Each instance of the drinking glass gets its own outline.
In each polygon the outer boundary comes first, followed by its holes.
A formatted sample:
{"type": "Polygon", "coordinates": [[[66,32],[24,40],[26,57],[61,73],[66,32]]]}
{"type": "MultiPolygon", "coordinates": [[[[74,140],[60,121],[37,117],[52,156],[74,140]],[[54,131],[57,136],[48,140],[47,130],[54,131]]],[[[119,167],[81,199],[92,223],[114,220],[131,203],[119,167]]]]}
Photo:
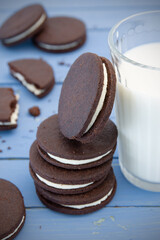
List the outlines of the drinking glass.
{"type": "MultiPolygon", "coordinates": [[[[119,135],[118,143],[119,157],[119,161],[121,170],[124,175],[130,182],[139,187],[147,190],[160,192],[160,11],[149,11],[133,15],[121,21],[111,29],[108,39],[112,60],[115,70],[117,79],[116,100],[115,104],[116,110],[116,119],[119,135]],[[147,44],[153,44],[157,42],[157,52],[154,57],[151,50],[151,52],[153,63],[152,65],[150,57],[145,59],[150,64],[142,63],[138,52],[134,52],[139,60],[135,61],[127,56],[126,52],[133,50],[137,47],[146,45],[147,44]]],[[[144,50],[142,57],[145,58],[146,51],[144,50]]]]}

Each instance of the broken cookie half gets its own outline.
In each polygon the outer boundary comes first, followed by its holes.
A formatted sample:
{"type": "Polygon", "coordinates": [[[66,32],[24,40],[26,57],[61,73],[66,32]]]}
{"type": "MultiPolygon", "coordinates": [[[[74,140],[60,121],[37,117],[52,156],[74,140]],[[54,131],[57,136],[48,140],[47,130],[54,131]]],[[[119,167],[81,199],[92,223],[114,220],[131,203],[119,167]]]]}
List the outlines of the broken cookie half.
{"type": "Polygon", "coordinates": [[[16,60],[8,63],[8,64],[10,68],[10,72],[14,78],[15,77],[18,80],[32,93],[36,96],[40,98],[41,98],[47,95],[52,89],[54,85],[55,81],[53,71],[50,65],[41,59],[23,59],[19,60],[16,60]]]}
{"type": "Polygon", "coordinates": [[[19,110],[19,103],[18,105],[19,94],[15,95],[13,89],[11,88],[0,88],[0,131],[3,130],[8,130],[13,129],[17,127],[17,123],[19,110]]]}

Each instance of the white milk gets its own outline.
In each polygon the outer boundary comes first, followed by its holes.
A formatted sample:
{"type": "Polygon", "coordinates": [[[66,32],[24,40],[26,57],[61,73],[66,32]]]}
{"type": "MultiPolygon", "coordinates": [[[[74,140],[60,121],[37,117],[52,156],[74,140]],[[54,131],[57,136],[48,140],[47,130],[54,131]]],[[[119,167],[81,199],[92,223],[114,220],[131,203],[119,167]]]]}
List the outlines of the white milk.
{"type": "MultiPolygon", "coordinates": [[[[118,67],[120,76],[121,84],[119,81],[117,85],[116,108],[116,112],[117,124],[119,132],[119,154],[122,171],[124,169],[134,176],[146,181],[156,183],[160,183],[160,71],[142,68],[126,62],[122,62],[118,67]]],[[[160,68],[160,43],[153,43],[140,46],[130,50],[124,55],[133,60],[142,64],[160,68]]]]}

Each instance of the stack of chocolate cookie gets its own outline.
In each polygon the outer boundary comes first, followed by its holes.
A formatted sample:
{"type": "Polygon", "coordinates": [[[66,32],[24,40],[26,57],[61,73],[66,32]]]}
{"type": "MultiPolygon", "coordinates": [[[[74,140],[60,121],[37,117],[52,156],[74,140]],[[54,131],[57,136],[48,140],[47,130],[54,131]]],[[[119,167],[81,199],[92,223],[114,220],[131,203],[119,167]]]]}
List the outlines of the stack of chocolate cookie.
{"type": "Polygon", "coordinates": [[[31,175],[34,180],[37,194],[39,198],[47,207],[60,212],[72,214],[83,214],[92,212],[103,207],[111,200],[115,193],[116,187],[116,180],[111,165],[114,152],[116,147],[117,137],[117,129],[114,123],[108,119],[112,109],[115,95],[116,80],[113,68],[110,62],[106,59],[91,53],[85,53],[78,58],[71,67],[63,85],[60,98],[58,114],[50,117],[41,123],[37,132],[37,139],[32,145],[30,151],[30,171],[31,175]]]}

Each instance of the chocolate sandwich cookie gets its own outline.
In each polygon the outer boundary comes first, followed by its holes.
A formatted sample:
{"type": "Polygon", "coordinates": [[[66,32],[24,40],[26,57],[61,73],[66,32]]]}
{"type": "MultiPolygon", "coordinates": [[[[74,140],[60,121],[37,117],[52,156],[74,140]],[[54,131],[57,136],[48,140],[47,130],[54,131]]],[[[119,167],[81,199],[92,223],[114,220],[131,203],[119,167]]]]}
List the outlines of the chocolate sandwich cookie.
{"type": "Polygon", "coordinates": [[[78,214],[76,215],[89,213],[97,210],[103,207],[110,202],[114,195],[116,190],[116,180],[112,168],[104,181],[97,187],[88,192],[80,194],[74,195],[63,195],[52,193],[36,185],[36,189],[38,196],[43,203],[48,207],[56,211],[68,214],[78,214]]]}
{"type": "Polygon", "coordinates": [[[89,191],[94,188],[101,184],[109,172],[111,168],[111,164],[112,160],[110,160],[100,166],[88,169],[80,170],[70,170],[62,168],[57,167],[50,164],[42,158],[39,154],[37,149],[37,145],[36,140],[32,145],[30,151],[30,172],[32,177],[37,185],[49,191],[61,194],[76,194],[89,191]]]}
{"type": "Polygon", "coordinates": [[[43,60],[41,59],[22,59],[20,60],[16,60],[8,63],[10,70],[11,75],[17,79],[32,93],[36,96],[40,98],[44,97],[45,96],[50,92],[53,87],[55,82],[54,78],[53,71],[50,65],[43,60]]]}
{"type": "Polygon", "coordinates": [[[14,95],[13,89],[9,88],[0,88],[0,130],[8,130],[13,129],[17,127],[17,122],[19,110],[19,106],[18,101],[19,95],[14,95]]]}
{"type": "Polygon", "coordinates": [[[69,140],[62,135],[59,129],[58,120],[58,115],[54,115],[42,122],[38,128],[37,135],[38,149],[41,156],[47,161],[56,166],[69,169],[82,169],[94,167],[99,165],[111,159],[115,150],[117,139],[117,129],[114,123],[109,119],[107,123],[101,134],[94,139],[94,142],[86,144],[83,144],[77,141],[69,140]]]}
{"type": "Polygon", "coordinates": [[[86,38],[86,31],[85,24],[81,21],[75,18],[67,17],[51,17],[53,18],[48,18],[48,19],[42,32],[39,33],[33,40],[37,47],[41,48],[43,50],[51,52],[65,52],[73,50],[79,47],[85,42],[86,38]]]}
{"type": "Polygon", "coordinates": [[[96,135],[100,133],[103,129],[111,113],[115,97],[116,81],[115,73],[112,65],[109,60],[103,57],[100,57],[95,54],[91,53],[85,53],[80,56],[73,64],[71,67],[63,84],[60,97],[58,113],[59,125],[61,131],[64,136],[70,139],[75,139],[84,143],[92,141],[96,135]]]}
{"type": "Polygon", "coordinates": [[[43,28],[47,18],[44,8],[41,5],[37,4],[33,4],[35,5],[30,5],[24,8],[13,14],[10,18],[6,20],[0,28],[0,40],[1,38],[3,44],[7,46],[10,46],[15,45],[23,41],[39,32],[43,28]]]}
{"type": "Polygon", "coordinates": [[[0,239],[2,240],[11,239],[9,240],[14,239],[19,232],[22,228],[24,224],[26,215],[25,210],[23,198],[20,192],[16,186],[10,182],[3,179],[0,179],[0,239]]]}

